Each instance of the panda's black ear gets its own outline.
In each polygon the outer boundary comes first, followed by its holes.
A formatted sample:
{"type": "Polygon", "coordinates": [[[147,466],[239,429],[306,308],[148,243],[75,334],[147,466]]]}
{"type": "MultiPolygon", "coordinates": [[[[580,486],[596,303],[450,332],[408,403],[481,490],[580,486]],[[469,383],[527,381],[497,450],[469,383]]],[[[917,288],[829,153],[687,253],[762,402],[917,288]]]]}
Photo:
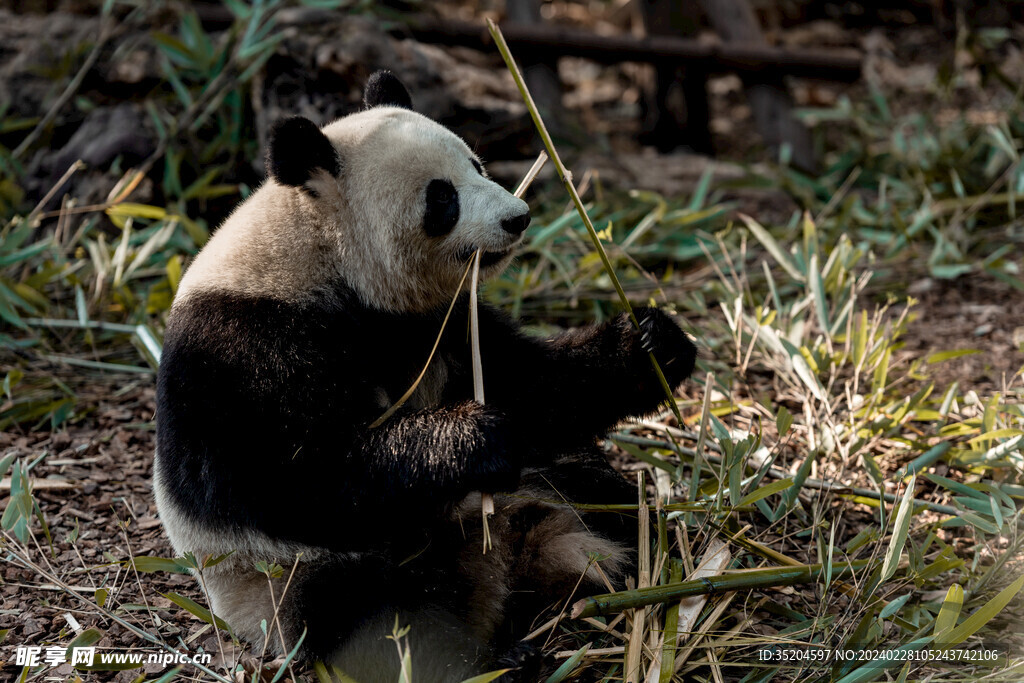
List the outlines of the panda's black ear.
{"type": "Polygon", "coordinates": [[[392,72],[385,70],[381,70],[372,74],[368,80],[364,92],[364,104],[369,108],[380,106],[394,106],[412,110],[412,101],[409,92],[399,79],[392,72]]]}
{"type": "Polygon", "coordinates": [[[273,126],[270,132],[266,163],[267,173],[281,184],[296,187],[301,186],[308,181],[316,169],[323,169],[335,177],[340,176],[341,166],[337,152],[329,140],[313,122],[303,117],[296,116],[279,122],[273,126]]]}

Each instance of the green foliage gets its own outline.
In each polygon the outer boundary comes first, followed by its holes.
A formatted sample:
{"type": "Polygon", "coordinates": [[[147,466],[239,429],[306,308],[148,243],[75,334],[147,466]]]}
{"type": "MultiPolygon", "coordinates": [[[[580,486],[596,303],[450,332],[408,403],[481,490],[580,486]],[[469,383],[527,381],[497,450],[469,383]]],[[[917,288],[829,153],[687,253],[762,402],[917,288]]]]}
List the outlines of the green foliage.
{"type": "Polygon", "coordinates": [[[905,262],[908,256],[924,251],[930,275],[948,280],[969,273],[985,273],[1024,291],[1020,268],[1021,246],[1024,236],[1016,224],[1021,209],[1016,202],[1024,190],[1024,166],[1020,165],[1024,145],[1024,109],[1019,100],[995,122],[970,122],[965,115],[939,123],[934,112],[926,110],[895,118],[884,94],[875,88],[871,98],[857,104],[843,96],[834,108],[802,111],[805,120],[843,141],[842,148],[831,155],[828,168],[816,179],[788,170],[783,173],[783,186],[806,207],[829,207],[821,228],[828,235],[845,234],[875,251],[885,261],[905,262]]]}

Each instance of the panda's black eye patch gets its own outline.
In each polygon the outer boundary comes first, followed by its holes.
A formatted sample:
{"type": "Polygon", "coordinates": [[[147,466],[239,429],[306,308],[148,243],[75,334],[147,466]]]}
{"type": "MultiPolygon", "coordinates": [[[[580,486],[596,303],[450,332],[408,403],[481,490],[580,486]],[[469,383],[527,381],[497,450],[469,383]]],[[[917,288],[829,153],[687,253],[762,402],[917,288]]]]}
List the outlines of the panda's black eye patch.
{"type": "Polygon", "coordinates": [[[438,237],[450,233],[457,223],[459,218],[459,201],[458,192],[450,181],[442,179],[434,179],[429,182],[426,192],[426,207],[424,217],[424,230],[429,236],[438,237]]]}
{"type": "Polygon", "coordinates": [[[482,176],[484,175],[484,171],[482,166],[478,160],[471,158],[470,160],[476,171],[482,176]]]}

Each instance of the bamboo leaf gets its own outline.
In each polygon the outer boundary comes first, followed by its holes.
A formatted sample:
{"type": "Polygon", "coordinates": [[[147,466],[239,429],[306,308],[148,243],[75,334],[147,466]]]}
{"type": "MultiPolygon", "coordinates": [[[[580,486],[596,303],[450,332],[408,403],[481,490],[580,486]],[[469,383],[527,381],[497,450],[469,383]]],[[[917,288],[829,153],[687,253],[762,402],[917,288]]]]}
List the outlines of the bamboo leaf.
{"type": "Polygon", "coordinates": [[[959,615],[962,610],[963,605],[964,593],[963,588],[958,584],[952,584],[948,590],[945,598],[935,619],[933,632],[936,640],[940,640],[955,627],[959,615]]]}
{"type": "Polygon", "coordinates": [[[293,648],[287,655],[273,678],[272,677],[271,683],[277,683],[288,669],[300,648],[306,636],[307,632],[305,628],[304,628],[293,648]]]}
{"type": "Polygon", "coordinates": [[[981,350],[977,349],[960,349],[956,350],[937,352],[929,355],[925,361],[929,364],[935,364],[958,358],[965,356],[981,353],[981,350]]]}
{"type": "Polygon", "coordinates": [[[897,613],[908,601],[912,597],[913,593],[908,593],[890,602],[883,608],[879,614],[880,618],[885,619],[897,613]]]}
{"type": "Polygon", "coordinates": [[[757,489],[749,493],[740,499],[736,507],[741,507],[752,504],[769,496],[780,491],[784,491],[793,485],[793,480],[789,478],[773,482],[757,489]]]}
{"type": "Polygon", "coordinates": [[[173,592],[161,593],[164,597],[201,620],[207,623],[215,623],[217,627],[225,630],[230,631],[230,626],[219,617],[214,618],[209,610],[190,599],[186,597],[173,592]]]}
{"type": "Polygon", "coordinates": [[[782,268],[797,282],[805,282],[805,277],[797,268],[791,259],[766,229],[748,215],[740,214],[741,218],[748,228],[782,268]]]}
{"type": "Polygon", "coordinates": [[[136,571],[147,573],[162,571],[166,571],[176,573],[188,573],[188,568],[177,561],[173,559],[151,556],[138,556],[131,559],[136,571]]]}
{"type": "Polygon", "coordinates": [[[1022,575],[988,602],[972,614],[950,632],[947,638],[943,639],[941,646],[953,646],[963,642],[996,616],[1024,586],[1024,575],[1022,575]]]}
{"type": "Polygon", "coordinates": [[[84,648],[89,647],[100,641],[104,636],[103,632],[95,628],[89,628],[78,634],[69,644],[66,650],[66,658],[71,659],[73,648],[84,648]]]}
{"type": "Polygon", "coordinates": [[[785,406],[780,406],[776,416],[776,423],[778,434],[780,439],[786,435],[793,423],[794,417],[785,406]]]}
{"type": "Polygon", "coordinates": [[[897,569],[907,537],[912,516],[914,487],[916,483],[916,475],[911,478],[907,486],[897,512],[893,528],[893,532],[887,552],[885,557],[880,581],[884,582],[890,579],[897,569]]]}
{"type": "Polygon", "coordinates": [[[573,654],[546,679],[545,683],[560,683],[568,678],[568,677],[579,665],[590,648],[592,644],[588,643],[573,654]]]}
{"type": "Polygon", "coordinates": [[[984,493],[967,485],[936,474],[927,473],[924,476],[934,483],[953,492],[962,494],[976,498],[987,502],[988,496],[984,493]]]}

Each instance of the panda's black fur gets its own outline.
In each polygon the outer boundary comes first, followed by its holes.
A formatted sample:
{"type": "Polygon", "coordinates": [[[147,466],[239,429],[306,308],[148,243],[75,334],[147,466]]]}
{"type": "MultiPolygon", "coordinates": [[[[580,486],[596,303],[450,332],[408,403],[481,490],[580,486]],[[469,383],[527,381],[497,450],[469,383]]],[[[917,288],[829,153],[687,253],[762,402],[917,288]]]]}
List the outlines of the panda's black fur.
{"type": "MultiPolygon", "coordinates": [[[[624,317],[543,340],[526,335],[501,311],[480,306],[480,332],[487,404],[473,402],[466,294],[457,301],[435,355],[433,384],[376,429],[369,426],[417,378],[448,308],[441,300],[422,306],[376,305],[354,271],[316,265],[342,257],[296,231],[314,230],[296,216],[313,206],[309,225],[318,225],[326,201],[345,208],[353,199],[335,194],[347,170],[344,142],[333,142],[305,119],[292,119],[277,127],[268,153],[268,203],[238,214],[225,223],[263,252],[250,255],[221,239],[176,301],[168,322],[158,384],[158,450],[155,478],[160,513],[178,551],[209,555],[238,551],[204,574],[216,611],[249,640],[261,640],[261,618],[271,623],[270,650],[290,649],[305,630],[302,656],[332,661],[364,683],[395,680],[396,649],[385,640],[396,615],[409,624],[417,680],[455,680],[518,660],[502,660],[541,610],[573,592],[602,590],[587,553],[602,555],[613,579],[620,575],[635,537],[636,521],[605,513],[579,514],[559,502],[634,503],[636,488],[609,467],[595,440],[624,418],[653,412],[664,398],[647,353],[654,350],[672,387],[691,374],[695,346],[671,319],[655,309],[638,309],[640,332],[624,317]],[[260,559],[285,565],[284,576],[274,582],[279,600],[297,553],[302,553],[278,614],[283,632],[275,634],[267,581],[252,565],[260,559]],[[478,491],[519,493],[497,496],[493,551],[482,555],[478,491]],[[264,221],[261,206],[281,205],[280,237],[238,221],[264,221]],[[250,256],[308,285],[269,283],[247,263],[250,256]]],[[[451,186],[442,202],[425,182],[418,226],[388,227],[397,234],[435,246],[462,236],[458,189],[451,179],[439,178],[451,186]]],[[[480,184],[464,191],[495,193],[490,201],[469,206],[496,206],[492,229],[515,241],[529,220],[495,187],[480,184]]],[[[374,75],[366,96],[368,106],[411,109],[411,99],[396,78],[374,75]]],[[[380,116],[407,117],[420,116],[387,108],[380,116]]],[[[452,245],[460,259],[466,246],[452,245]]]]}

